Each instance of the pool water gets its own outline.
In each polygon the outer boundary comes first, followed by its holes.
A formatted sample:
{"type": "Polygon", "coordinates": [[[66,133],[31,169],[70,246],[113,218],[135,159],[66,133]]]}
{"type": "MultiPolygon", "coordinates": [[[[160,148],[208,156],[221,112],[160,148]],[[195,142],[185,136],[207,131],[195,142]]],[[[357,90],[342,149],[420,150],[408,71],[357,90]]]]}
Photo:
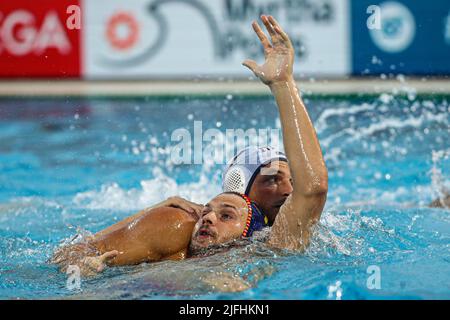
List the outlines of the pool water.
{"type": "MultiPolygon", "coordinates": [[[[426,205],[449,188],[450,172],[450,96],[382,95],[376,96],[304,96],[319,137],[329,172],[329,191],[327,203],[319,225],[315,231],[311,247],[303,254],[270,250],[259,241],[205,258],[178,262],[171,261],[110,269],[96,277],[83,280],[76,290],[67,285],[68,276],[45,262],[60,244],[79,232],[95,232],[137,211],[175,194],[203,203],[220,192],[220,173],[223,166],[206,157],[202,164],[174,164],[170,158],[175,142],[170,138],[175,129],[184,128],[193,134],[196,120],[206,130],[279,128],[279,119],[275,103],[271,97],[218,97],[140,98],[0,99],[0,298],[70,298],[177,299],[181,298],[236,299],[450,299],[450,210],[430,208],[426,205]],[[250,288],[241,292],[224,292],[204,279],[230,274],[244,278],[250,288]]],[[[214,142],[203,141],[203,147],[219,148],[214,142]]]]}

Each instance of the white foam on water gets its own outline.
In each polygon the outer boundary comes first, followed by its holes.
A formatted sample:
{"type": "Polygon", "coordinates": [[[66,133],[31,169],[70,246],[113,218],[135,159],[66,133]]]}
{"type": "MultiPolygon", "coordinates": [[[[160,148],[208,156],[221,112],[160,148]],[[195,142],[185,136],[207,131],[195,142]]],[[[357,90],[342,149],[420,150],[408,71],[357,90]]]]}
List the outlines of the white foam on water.
{"type": "Polygon", "coordinates": [[[395,129],[412,128],[419,128],[426,124],[434,122],[447,124],[448,120],[448,115],[444,114],[434,114],[428,111],[425,111],[418,117],[411,116],[405,119],[395,117],[389,118],[380,118],[377,122],[373,123],[366,127],[354,128],[346,128],[334,134],[329,135],[329,136],[321,141],[321,145],[327,148],[338,138],[344,136],[348,136],[350,141],[363,140],[379,132],[395,129]]]}
{"type": "Polygon", "coordinates": [[[117,183],[113,183],[101,186],[100,190],[93,190],[76,194],[73,199],[73,203],[77,206],[89,209],[104,209],[127,210],[141,210],[166,199],[171,196],[179,196],[198,203],[205,203],[221,192],[220,185],[216,182],[210,180],[203,172],[198,181],[183,184],[179,184],[172,178],[166,175],[161,170],[157,169],[153,171],[155,178],[141,181],[141,187],[127,190],[120,187],[117,183]]]}
{"type": "Polygon", "coordinates": [[[450,157],[450,148],[445,150],[432,151],[432,167],[429,172],[431,179],[431,184],[432,192],[434,196],[440,199],[444,199],[448,195],[450,194],[450,185],[445,181],[446,177],[444,175],[441,168],[440,169],[441,162],[448,160],[450,157]]]}
{"type": "Polygon", "coordinates": [[[335,108],[325,109],[321,114],[317,120],[315,125],[317,133],[320,133],[326,129],[328,119],[333,116],[352,115],[365,111],[373,110],[376,107],[372,104],[363,103],[362,105],[357,105],[346,108],[335,108]]]}

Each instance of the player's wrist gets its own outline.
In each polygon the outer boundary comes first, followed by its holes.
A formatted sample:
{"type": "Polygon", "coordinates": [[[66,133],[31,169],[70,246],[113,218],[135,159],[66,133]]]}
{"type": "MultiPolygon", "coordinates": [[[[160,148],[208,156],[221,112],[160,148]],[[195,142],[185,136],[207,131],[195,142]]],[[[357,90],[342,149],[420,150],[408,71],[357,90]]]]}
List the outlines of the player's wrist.
{"type": "Polygon", "coordinates": [[[269,86],[272,91],[287,87],[291,85],[295,85],[296,84],[293,75],[290,75],[282,79],[278,79],[273,81],[270,83],[269,82],[269,86]]]}

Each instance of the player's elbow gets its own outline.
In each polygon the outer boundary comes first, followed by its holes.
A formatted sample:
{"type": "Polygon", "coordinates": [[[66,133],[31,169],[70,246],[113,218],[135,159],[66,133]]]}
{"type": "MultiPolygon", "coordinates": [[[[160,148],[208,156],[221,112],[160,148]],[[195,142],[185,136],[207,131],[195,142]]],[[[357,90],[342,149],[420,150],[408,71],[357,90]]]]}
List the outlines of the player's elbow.
{"type": "Polygon", "coordinates": [[[326,171],[325,173],[318,175],[311,180],[305,191],[305,195],[308,196],[326,195],[328,192],[328,176],[326,171]]]}
{"type": "Polygon", "coordinates": [[[328,190],[328,178],[326,174],[325,176],[320,178],[313,190],[315,194],[327,194],[328,190]]]}

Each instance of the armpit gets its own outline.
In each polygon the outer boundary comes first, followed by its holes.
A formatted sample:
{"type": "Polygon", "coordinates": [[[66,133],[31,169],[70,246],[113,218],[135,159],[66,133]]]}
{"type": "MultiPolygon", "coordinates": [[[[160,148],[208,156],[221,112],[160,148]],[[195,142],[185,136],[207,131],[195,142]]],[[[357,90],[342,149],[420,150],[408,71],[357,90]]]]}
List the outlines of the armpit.
{"type": "Polygon", "coordinates": [[[276,218],[269,237],[267,244],[272,247],[282,249],[298,251],[304,251],[309,244],[310,232],[311,223],[302,218],[302,212],[297,212],[303,208],[296,207],[292,200],[292,196],[290,196],[281,208],[276,218]]]}

